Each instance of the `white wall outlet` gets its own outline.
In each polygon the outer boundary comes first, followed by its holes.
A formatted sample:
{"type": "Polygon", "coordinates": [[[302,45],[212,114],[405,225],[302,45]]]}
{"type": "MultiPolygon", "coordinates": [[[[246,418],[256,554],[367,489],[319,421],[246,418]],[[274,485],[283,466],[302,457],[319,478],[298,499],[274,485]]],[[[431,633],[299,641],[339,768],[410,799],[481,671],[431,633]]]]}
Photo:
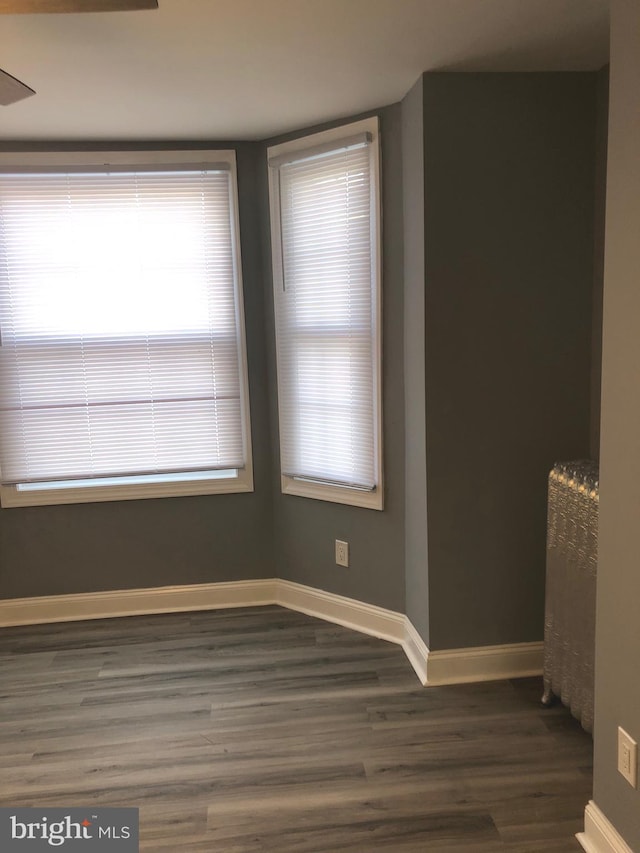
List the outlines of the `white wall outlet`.
{"type": "Polygon", "coordinates": [[[622,728],[618,726],[618,770],[629,783],[632,787],[637,789],[637,742],[622,728]]]}
{"type": "Polygon", "coordinates": [[[335,540],[335,561],[338,566],[349,567],[349,543],[341,540],[335,540]]]}

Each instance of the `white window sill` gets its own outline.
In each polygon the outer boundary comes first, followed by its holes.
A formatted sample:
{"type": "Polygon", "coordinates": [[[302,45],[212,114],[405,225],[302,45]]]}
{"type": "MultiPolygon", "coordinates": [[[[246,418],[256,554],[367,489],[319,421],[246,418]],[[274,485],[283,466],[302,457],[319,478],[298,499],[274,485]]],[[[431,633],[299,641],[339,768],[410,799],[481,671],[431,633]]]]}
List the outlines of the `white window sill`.
{"type": "Polygon", "coordinates": [[[377,510],[383,510],[383,490],[380,486],[372,491],[367,491],[332,485],[318,483],[281,476],[281,489],[283,494],[292,495],[377,510]]]}
{"type": "Polygon", "coordinates": [[[0,486],[0,504],[3,508],[65,504],[131,500],[187,496],[240,493],[253,491],[253,478],[251,469],[237,470],[236,476],[222,476],[218,475],[205,479],[169,479],[161,481],[152,476],[146,483],[142,477],[135,483],[128,482],[109,485],[101,485],[62,487],[35,488],[31,486],[23,490],[15,486],[0,486]]]}

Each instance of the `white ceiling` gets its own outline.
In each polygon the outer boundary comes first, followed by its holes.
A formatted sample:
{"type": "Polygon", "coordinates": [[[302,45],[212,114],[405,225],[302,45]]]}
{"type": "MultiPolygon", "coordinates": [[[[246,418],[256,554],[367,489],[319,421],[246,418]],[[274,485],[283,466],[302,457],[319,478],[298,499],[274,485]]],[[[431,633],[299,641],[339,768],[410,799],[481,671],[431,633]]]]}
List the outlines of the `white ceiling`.
{"type": "Polygon", "coordinates": [[[0,110],[0,140],[205,140],[254,139],[399,101],[423,70],[541,71],[597,69],[608,61],[608,0],[160,0],[159,10],[142,12],[0,16],[0,67],[34,88],[38,95],[0,110]]]}

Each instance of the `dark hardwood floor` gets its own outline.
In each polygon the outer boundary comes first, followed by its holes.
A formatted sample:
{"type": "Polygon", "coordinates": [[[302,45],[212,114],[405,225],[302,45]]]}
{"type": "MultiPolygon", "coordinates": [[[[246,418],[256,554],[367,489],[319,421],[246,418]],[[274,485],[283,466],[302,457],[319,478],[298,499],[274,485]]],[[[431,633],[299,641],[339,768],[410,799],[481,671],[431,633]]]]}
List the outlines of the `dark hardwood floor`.
{"type": "Polygon", "coordinates": [[[591,740],[562,707],[542,708],[540,678],[437,688],[421,688],[400,647],[276,607],[269,607],[3,629],[0,638],[0,806],[139,806],[142,850],[215,853],[334,853],[340,851],[407,853],[508,853],[575,853],[581,849],[572,835],[582,828],[583,809],[591,795],[591,740]]]}

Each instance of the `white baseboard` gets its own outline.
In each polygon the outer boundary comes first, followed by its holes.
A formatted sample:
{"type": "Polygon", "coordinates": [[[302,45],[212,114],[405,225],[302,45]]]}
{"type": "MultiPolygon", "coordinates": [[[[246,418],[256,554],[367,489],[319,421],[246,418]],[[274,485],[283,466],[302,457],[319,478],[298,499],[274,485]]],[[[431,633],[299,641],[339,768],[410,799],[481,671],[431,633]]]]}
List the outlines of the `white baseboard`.
{"type": "Polygon", "coordinates": [[[585,808],[585,832],[577,834],[576,838],[587,853],[634,853],[596,804],[591,800],[585,808]]]}
{"type": "Polygon", "coordinates": [[[523,643],[444,650],[429,651],[427,659],[427,685],[440,685],[514,678],[541,675],[543,665],[543,642],[538,642],[523,643]]]}
{"type": "Polygon", "coordinates": [[[405,624],[406,617],[400,613],[339,595],[285,580],[277,580],[276,603],[288,608],[380,638],[396,643],[402,644],[404,640],[405,624]]]}
{"type": "Polygon", "coordinates": [[[0,600],[0,627],[107,618],[127,616],[254,606],[275,603],[277,581],[273,579],[242,581],[100,592],[0,600]]]}
{"type": "Polygon", "coordinates": [[[429,650],[425,642],[408,617],[405,617],[405,632],[403,644],[403,648],[407,657],[423,686],[428,686],[428,668],[429,650]]]}
{"type": "Polygon", "coordinates": [[[276,604],[401,645],[422,684],[430,686],[509,678],[540,674],[542,670],[542,643],[530,643],[439,651],[430,651],[415,627],[404,614],[289,581],[273,578],[268,579],[75,594],[0,600],[0,627],[142,615],[276,604]]]}

